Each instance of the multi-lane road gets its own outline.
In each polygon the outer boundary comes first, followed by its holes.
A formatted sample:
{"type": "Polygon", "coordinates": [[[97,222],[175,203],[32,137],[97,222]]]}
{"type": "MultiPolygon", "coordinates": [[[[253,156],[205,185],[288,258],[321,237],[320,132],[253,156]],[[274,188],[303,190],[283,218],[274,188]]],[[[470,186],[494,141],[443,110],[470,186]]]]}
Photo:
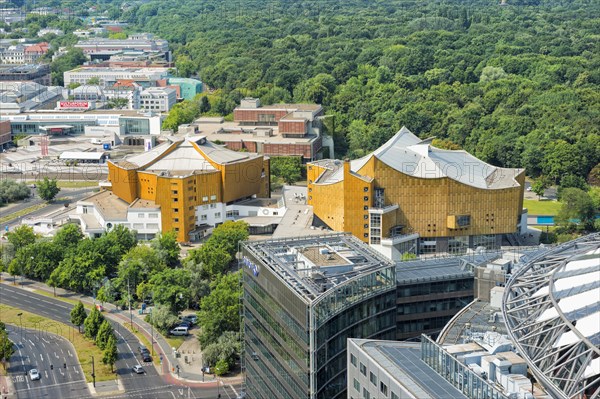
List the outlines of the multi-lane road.
{"type": "MultiPolygon", "coordinates": [[[[137,349],[139,342],[133,333],[116,322],[110,320],[118,340],[117,345],[119,356],[115,365],[116,373],[126,391],[114,398],[155,398],[159,399],[168,398],[216,398],[219,393],[222,398],[236,398],[236,393],[232,386],[208,386],[192,388],[181,386],[172,385],[164,381],[152,364],[141,363],[137,349]],[[136,374],[132,371],[132,367],[137,364],[144,366],[145,374],[136,374]]],[[[70,325],[70,312],[72,305],[59,300],[44,296],[7,284],[0,284],[0,303],[15,307],[70,325]]],[[[60,397],[71,398],[72,396],[57,396],[49,394],[46,388],[37,389],[45,393],[26,393],[32,384],[41,381],[28,381],[30,385],[24,380],[25,385],[20,385],[16,388],[19,392],[19,398],[60,397]]],[[[62,346],[42,341],[38,344],[42,347],[50,345],[50,350],[56,351],[57,355],[62,356],[58,352],[62,346]]],[[[18,375],[25,377],[24,371],[17,369],[10,373],[11,377],[18,375]]],[[[42,360],[36,355],[28,354],[29,359],[42,360]]],[[[89,391],[87,396],[82,393],[76,397],[83,398],[89,397],[89,391]]],[[[55,366],[53,372],[60,374],[61,370],[55,366]]],[[[75,369],[67,367],[67,371],[76,374],[75,369]]],[[[23,344],[23,351],[28,342],[24,343],[20,341],[14,341],[23,344]]],[[[69,361],[67,365],[76,366],[69,361]]],[[[15,359],[11,359],[11,369],[13,363],[15,359]]],[[[65,365],[59,362],[59,366],[65,365]]],[[[46,378],[43,373],[42,379],[46,378]]],[[[82,379],[86,378],[81,374],[82,379]]],[[[57,383],[61,383],[60,378],[57,383]]]]}
{"type": "Polygon", "coordinates": [[[83,372],[72,347],[68,341],[63,338],[51,333],[12,326],[7,326],[9,338],[15,345],[15,353],[11,358],[10,366],[7,370],[14,386],[17,398],[54,398],[75,399],[89,396],[89,390],[83,372]],[[31,380],[27,373],[32,369],[37,369],[40,375],[40,380],[31,380]]]}

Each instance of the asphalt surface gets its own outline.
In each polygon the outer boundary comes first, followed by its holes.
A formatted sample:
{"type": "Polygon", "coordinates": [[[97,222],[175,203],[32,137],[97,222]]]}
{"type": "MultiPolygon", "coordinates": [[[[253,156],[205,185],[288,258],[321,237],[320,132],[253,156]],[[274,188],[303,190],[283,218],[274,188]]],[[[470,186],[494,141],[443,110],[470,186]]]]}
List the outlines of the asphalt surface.
{"type": "Polygon", "coordinates": [[[9,337],[15,344],[15,353],[11,358],[10,366],[7,370],[14,387],[17,398],[61,398],[65,399],[89,397],[90,393],[81,368],[77,361],[74,350],[68,341],[63,338],[51,333],[12,326],[7,326],[9,337]],[[35,368],[41,375],[40,380],[31,380],[28,371],[35,368]]]}
{"type": "MultiPolygon", "coordinates": [[[[153,366],[142,363],[136,353],[139,341],[130,331],[115,322],[111,322],[115,331],[119,356],[115,366],[116,373],[120,378],[126,391],[150,388],[165,385],[153,366]],[[135,374],[131,368],[138,363],[144,366],[145,374],[135,374]]],[[[0,289],[0,303],[12,306],[70,325],[70,312],[73,305],[5,284],[1,284],[0,289]]]]}
{"type": "MultiPolygon", "coordinates": [[[[58,195],[58,197],[69,197],[68,202],[72,204],[85,197],[90,195],[95,190],[99,187],[89,187],[87,188],[72,190],[61,190],[58,195]]],[[[40,199],[34,189],[32,189],[33,197],[26,201],[21,202],[12,206],[6,210],[0,210],[0,215],[5,214],[8,212],[12,213],[16,213],[22,210],[45,202],[44,200],[40,199]]],[[[29,213],[24,217],[33,218],[48,214],[59,209],[64,208],[64,202],[60,201],[49,205],[39,210],[29,213]]],[[[17,217],[6,222],[1,226],[3,230],[7,224],[10,229],[20,224],[23,217],[17,217]]]]}
{"type": "MultiPolygon", "coordinates": [[[[240,386],[223,385],[219,387],[207,386],[189,388],[183,385],[174,385],[167,382],[157,372],[153,365],[142,362],[137,351],[137,347],[140,343],[135,335],[118,323],[111,321],[118,341],[117,346],[119,356],[114,368],[125,390],[122,394],[102,397],[117,399],[166,399],[170,398],[179,399],[187,398],[196,399],[217,398],[220,393],[222,399],[235,399],[240,386]],[[144,368],[145,374],[137,374],[132,371],[132,367],[138,363],[144,368]]],[[[37,294],[9,284],[0,284],[0,303],[15,307],[70,325],[70,311],[74,305],[52,298],[37,294]]],[[[72,382],[61,383],[59,379],[58,383],[69,386],[58,388],[51,386],[38,387],[34,395],[29,395],[22,385],[15,386],[20,393],[18,398],[78,398],[82,399],[90,397],[89,393],[80,392],[77,396],[70,395],[72,382]],[[54,393],[56,389],[62,389],[64,393],[57,396],[54,393]]],[[[18,359],[15,364],[16,372],[24,377],[23,365],[18,359]]],[[[67,371],[77,374],[73,368],[74,364],[67,362],[67,371]]],[[[50,351],[59,351],[54,346],[50,345],[50,351]]],[[[55,364],[53,371],[60,373],[55,364]]],[[[41,359],[38,355],[33,355],[33,359],[41,359]]],[[[35,384],[41,381],[27,381],[35,384]]],[[[44,345],[49,346],[46,342],[42,340],[44,345]]],[[[85,378],[81,373],[81,380],[85,378]]],[[[46,378],[44,372],[42,379],[46,378]]],[[[25,287],[29,282],[25,281],[25,287]]],[[[28,353],[30,360],[32,355],[28,353]]],[[[75,356],[73,362],[77,362],[75,356]]],[[[11,363],[16,359],[12,358],[11,363]]]]}

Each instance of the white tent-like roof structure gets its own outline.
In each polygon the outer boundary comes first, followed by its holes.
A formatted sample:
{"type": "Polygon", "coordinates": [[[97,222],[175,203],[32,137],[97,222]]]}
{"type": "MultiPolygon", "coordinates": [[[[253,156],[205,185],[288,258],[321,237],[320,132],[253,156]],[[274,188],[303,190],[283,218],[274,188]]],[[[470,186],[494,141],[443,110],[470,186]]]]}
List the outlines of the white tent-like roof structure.
{"type": "MultiPolygon", "coordinates": [[[[449,178],[467,185],[482,189],[501,189],[520,186],[515,177],[521,173],[522,169],[499,168],[482,161],[465,151],[445,150],[436,148],[431,145],[432,139],[421,140],[404,126],[401,130],[375,151],[359,159],[351,161],[351,171],[359,175],[361,168],[373,157],[402,173],[413,177],[426,179],[449,178]]],[[[326,173],[316,182],[320,184],[330,184],[343,180],[343,168],[334,166],[342,165],[340,161],[324,160],[315,163],[335,168],[331,173],[326,173]]]]}

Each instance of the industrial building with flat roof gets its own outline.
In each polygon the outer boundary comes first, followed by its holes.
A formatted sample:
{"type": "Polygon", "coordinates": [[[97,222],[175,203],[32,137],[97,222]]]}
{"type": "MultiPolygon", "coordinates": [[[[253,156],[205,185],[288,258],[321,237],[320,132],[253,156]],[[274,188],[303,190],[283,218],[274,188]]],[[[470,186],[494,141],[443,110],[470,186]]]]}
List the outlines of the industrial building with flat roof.
{"type": "Polygon", "coordinates": [[[464,253],[467,248],[496,248],[501,245],[503,236],[517,233],[523,225],[522,209],[525,173],[523,169],[507,169],[492,166],[463,151],[442,150],[432,147],[432,139],[422,140],[404,127],[377,150],[359,159],[351,161],[327,160],[312,162],[307,165],[308,189],[308,204],[313,206],[315,216],[324,224],[336,231],[348,231],[392,259],[400,259],[403,253],[464,253]]]}

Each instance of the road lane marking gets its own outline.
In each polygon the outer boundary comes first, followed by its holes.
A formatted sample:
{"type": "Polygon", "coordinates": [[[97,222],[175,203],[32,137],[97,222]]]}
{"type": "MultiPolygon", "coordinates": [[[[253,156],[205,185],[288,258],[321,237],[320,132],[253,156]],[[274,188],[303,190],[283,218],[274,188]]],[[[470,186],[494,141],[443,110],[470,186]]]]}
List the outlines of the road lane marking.
{"type": "Polygon", "coordinates": [[[73,368],[76,374],[79,374],[79,371],[74,365],[73,368]]]}
{"type": "Polygon", "coordinates": [[[59,366],[59,371],[62,376],[64,376],[64,374],[61,368],[59,366]]]}
{"type": "Polygon", "coordinates": [[[44,361],[43,356],[40,352],[41,363],[42,362],[44,361]]]}
{"type": "Polygon", "coordinates": [[[71,358],[73,356],[70,351],[71,350],[68,350],[68,354],[71,358]]]}
{"type": "MultiPolygon", "coordinates": [[[[32,390],[45,389],[52,387],[58,386],[69,385],[67,384],[85,383],[85,379],[78,379],[80,380],[69,381],[53,384],[41,386],[37,386],[33,388],[32,389],[32,390]]],[[[19,390],[15,390],[18,391],[22,391],[25,389],[21,389],[19,390]]]]}
{"type": "Polygon", "coordinates": [[[238,393],[233,386],[234,385],[229,384],[229,386],[232,390],[237,397],[238,395],[238,393]]]}
{"type": "Polygon", "coordinates": [[[45,369],[44,374],[45,372],[45,378],[48,379],[48,373],[45,369]]]}
{"type": "MultiPolygon", "coordinates": [[[[18,350],[21,361],[23,368],[24,372],[26,370],[25,365],[23,358],[23,356],[21,354],[21,349],[19,348],[18,350]]],[[[29,379],[27,378],[25,378],[26,386],[27,384],[28,389],[30,388],[29,379]]]]}

